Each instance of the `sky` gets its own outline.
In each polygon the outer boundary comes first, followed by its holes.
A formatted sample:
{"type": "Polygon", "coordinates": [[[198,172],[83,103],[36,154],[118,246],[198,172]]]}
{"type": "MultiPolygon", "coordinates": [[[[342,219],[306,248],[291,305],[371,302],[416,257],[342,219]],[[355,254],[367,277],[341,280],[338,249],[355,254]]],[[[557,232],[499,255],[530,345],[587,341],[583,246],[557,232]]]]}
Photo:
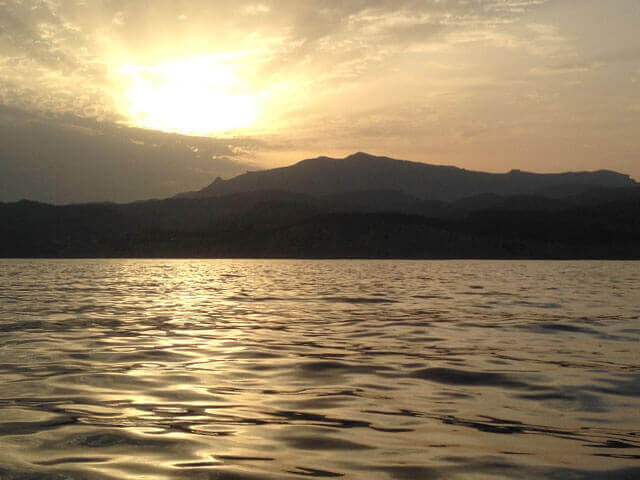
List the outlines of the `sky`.
{"type": "Polygon", "coordinates": [[[504,172],[515,168],[539,172],[612,169],[640,178],[640,4],[639,0],[324,0],[237,1],[211,0],[0,0],[0,202],[25,198],[56,203],[91,201],[126,201],[165,196],[206,186],[218,175],[228,177],[248,170],[278,166],[321,155],[340,157],[358,151],[435,164],[454,165],[473,170],[504,172]]]}

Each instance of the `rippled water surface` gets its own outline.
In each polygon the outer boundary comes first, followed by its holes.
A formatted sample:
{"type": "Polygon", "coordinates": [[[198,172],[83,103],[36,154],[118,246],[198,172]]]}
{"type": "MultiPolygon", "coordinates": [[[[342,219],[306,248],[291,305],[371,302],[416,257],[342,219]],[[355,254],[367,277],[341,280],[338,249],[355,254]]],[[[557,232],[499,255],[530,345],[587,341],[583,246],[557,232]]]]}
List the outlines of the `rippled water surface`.
{"type": "Polygon", "coordinates": [[[357,479],[640,478],[640,262],[568,262],[141,260],[0,260],[0,479],[290,479],[343,477],[357,479]]]}

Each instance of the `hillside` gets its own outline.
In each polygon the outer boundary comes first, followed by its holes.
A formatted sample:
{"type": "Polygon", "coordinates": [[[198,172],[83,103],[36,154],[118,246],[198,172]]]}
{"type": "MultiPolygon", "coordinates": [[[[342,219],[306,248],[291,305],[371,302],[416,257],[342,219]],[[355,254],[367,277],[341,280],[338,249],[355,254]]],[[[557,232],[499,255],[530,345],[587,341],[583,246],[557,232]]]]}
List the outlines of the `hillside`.
{"type": "Polygon", "coordinates": [[[594,187],[613,188],[630,187],[639,185],[627,175],[605,170],[590,172],[574,172],[547,174],[532,173],[513,170],[507,173],[490,173],[467,170],[451,166],[440,166],[370,155],[360,152],[341,159],[322,157],[304,160],[288,167],[250,172],[225,180],[219,178],[201,190],[177,195],[181,198],[200,198],[266,190],[279,190],[312,195],[334,195],[360,191],[396,191],[424,200],[448,202],[482,194],[511,195],[539,195],[556,198],[579,194],[594,187]]]}
{"type": "Polygon", "coordinates": [[[57,206],[34,202],[0,203],[0,257],[238,257],[371,258],[611,258],[640,259],[640,187],[617,189],[596,189],[561,199],[525,195],[472,197],[453,203],[427,201],[393,191],[366,191],[320,196],[269,190],[201,198],[166,199],[124,204],[93,204],[57,206]]]}

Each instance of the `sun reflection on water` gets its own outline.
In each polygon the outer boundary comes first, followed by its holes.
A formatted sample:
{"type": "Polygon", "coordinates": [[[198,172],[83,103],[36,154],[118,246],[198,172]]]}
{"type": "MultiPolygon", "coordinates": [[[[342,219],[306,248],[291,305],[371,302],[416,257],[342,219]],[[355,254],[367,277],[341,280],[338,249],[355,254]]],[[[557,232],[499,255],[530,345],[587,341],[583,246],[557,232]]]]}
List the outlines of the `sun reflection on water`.
{"type": "Polygon", "coordinates": [[[471,475],[512,478],[515,471],[529,478],[587,478],[596,471],[631,467],[640,450],[637,439],[638,409],[636,346],[637,338],[636,266],[625,264],[580,264],[585,275],[564,274],[565,264],[545,263],[185,261],[76,261],[31,261],[2,265],[0,284],[8,301],[0,304],[1,333],[0,354],[0,478],[59,478],[187,480],[216,477],[242,480],[346,476],[353,479],[467,478],[471,475]],[[616,280],[619,296],[607,297],[606,278],[616,280]]]}

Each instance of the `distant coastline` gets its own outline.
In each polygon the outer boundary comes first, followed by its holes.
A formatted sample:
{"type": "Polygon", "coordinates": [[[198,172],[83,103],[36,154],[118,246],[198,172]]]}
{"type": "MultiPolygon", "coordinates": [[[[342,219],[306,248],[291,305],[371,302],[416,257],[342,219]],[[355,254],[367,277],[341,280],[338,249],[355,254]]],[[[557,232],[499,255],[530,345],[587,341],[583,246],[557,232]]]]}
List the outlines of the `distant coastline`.
{"type": "Polygon", "coordinates": [[[437,218],[405,213],[311,212],[310,205],[277,202],[251,203],[241,197],[231,202],[241,201],[245,207],[236,214],[212,215],[221,211],[215,205],[231,200],[227,197],[202,200],[170,200],[121,205],[82,205],[58,207],[27,202],[0,205],[0,257],[71,258],[341,258],[452,259],[640,259],[640,204],[636,199],[592,206],[578,206],[558,211],[485,209],[462,217],[437,218]]]}
{"type": "Polygon", "coordinates": [[[608,171],[542,175],[518,172],[495,177],[481,172],[469,172],[451,167],[438,167],[358,154],[342,159],[316,159],[280,169],[242,175],[228,181],[218,180],[199,192],[166,199],[120,204],[107,203],[57,206],[29,201],[0,204],[0,258],[214,258],[397,259],[640,259],[640,186],[627,176],[608,171]],[[385,175],[366,174],[374,166],[385,175]],[[264,188],[281,185],[291,185],[289,190],[264,188]],[[439,189],[428,188],[435,175],[439,189]],[[414,193],[423,183],[425,187],[422,197],[414,193]],[[356,185],[360,190],[347,190],[356,185]]]}

